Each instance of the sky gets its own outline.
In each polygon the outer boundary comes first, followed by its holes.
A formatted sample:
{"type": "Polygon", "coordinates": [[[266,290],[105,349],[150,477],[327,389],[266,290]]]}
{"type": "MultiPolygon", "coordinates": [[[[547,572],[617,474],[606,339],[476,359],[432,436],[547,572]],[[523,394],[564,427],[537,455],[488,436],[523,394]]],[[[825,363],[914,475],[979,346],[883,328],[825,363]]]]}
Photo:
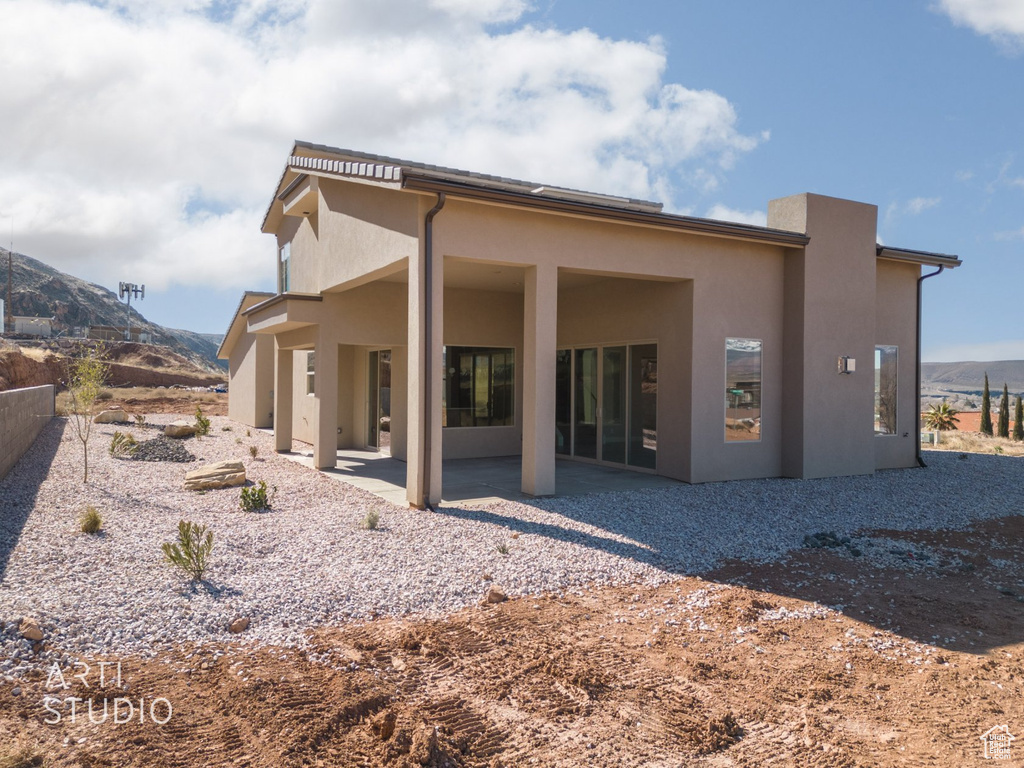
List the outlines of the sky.
{"type": "Polygon", "coordinates": [[[0,244],[115,290],[120,280],[147,285],[139,311],[161,325],[211,333],[225,332],[243,290],[274,290],[275,243],[259,226],[295,139],[574,188],[662,201],[669,212],[764,224],[768,200],[807,191],[878,205],[878,240],[887,245],[959,255],[965,264],[925,283],[923,356],[926,361],[1024,359],[1024,0],[646,0],[93,0],[0,0],[0,244]]]}

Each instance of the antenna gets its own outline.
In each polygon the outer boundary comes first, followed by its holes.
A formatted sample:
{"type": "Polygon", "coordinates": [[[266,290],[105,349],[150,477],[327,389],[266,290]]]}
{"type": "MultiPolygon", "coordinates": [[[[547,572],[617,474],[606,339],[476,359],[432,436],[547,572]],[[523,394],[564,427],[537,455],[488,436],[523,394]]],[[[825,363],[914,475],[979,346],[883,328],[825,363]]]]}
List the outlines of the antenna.
{"type": "Polygon", "coordinates": [[[126,299],[127,315],[127,319],[125,337],[125,341],[131,341],[130,322],[130,317],[131,301],[134,295],[136,300],[140,300],[144,299],[145,293],[145,286],[127,282],[119,282],[119,299],[126,299]]]}

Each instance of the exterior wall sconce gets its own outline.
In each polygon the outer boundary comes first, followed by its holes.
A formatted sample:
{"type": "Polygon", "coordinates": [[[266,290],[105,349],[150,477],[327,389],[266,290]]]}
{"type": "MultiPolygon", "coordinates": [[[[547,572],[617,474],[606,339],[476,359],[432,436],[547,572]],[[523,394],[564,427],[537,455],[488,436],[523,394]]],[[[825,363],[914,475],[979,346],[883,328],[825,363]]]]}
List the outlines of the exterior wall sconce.
{"type": "Polygon", "coordinates": [[[856,369],[856,362],[855,358],[844,356],[838,356],[838,374],[852,374],[856,369]]]}

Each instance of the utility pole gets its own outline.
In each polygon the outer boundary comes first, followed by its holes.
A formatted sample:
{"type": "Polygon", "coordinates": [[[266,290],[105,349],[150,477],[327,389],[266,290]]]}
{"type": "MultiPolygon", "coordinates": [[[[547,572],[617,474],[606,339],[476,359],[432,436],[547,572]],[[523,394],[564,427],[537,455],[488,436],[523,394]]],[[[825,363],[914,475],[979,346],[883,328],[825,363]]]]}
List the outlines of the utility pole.
{"type": "Polygon", "coordinates": [[[10,245],[8,255],[7,301],[5,307],[5,316],[3,320],[4,325],[3,330],[4,333],[12,333],[14,330],[13,313],[12,296],[13,274],[13,245],[14,217],[11,215],[11,226],[10,245]]]}
{"type": "Polygon", "coordinates": [[[145,285],[140,286],[132,283],[124,282],[119,282],[119,297],[127,300],[127,309],[126,313],[127,319],[125,337],[125,341],[131,341],[130,326],[130,307],[133,294],[137,300],[144,299],[145,285]]]}

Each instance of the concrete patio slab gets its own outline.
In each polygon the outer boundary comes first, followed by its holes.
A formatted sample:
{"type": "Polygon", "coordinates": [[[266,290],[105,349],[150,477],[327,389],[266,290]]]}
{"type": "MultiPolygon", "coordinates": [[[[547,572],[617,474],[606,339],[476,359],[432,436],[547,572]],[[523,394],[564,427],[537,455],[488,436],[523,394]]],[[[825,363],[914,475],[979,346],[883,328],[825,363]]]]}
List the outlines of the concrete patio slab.
{"type": "MultiPolygon", "coordinates": [[[[528,501],[534,498],[521,492],[521,459],[517,456],[450,460],[443,463],[442,505],[472,508],[505,500],[528,501]]],[[[406,505],[406,464],[385,454],[368,451],[338,450],[336,468],[323,470],[326,475],[370,492],[390,502],[406,505]]],[[[677,486],[679,482],[666,477],[558,458],[556,466],[556,496],[563,496],[677,486]]],[[[307,466],[313,467],[313,454],[311,446],[280,455],[307,466]]]]}

